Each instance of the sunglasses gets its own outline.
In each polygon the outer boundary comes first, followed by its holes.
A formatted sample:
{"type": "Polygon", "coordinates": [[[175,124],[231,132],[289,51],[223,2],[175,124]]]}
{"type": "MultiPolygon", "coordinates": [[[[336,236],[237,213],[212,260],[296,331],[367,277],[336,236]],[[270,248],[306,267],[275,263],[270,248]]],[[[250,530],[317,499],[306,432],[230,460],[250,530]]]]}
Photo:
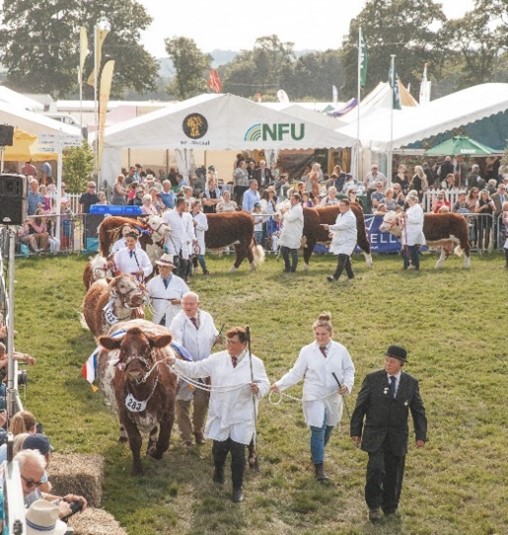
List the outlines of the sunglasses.
{"type": "Polygon", "coordinates": [[[38,487],[40,486],[45,482],[41,481],[36,481],[27,478],[22,475],[21,476],[21,477],[28,487],[38,487]]]}

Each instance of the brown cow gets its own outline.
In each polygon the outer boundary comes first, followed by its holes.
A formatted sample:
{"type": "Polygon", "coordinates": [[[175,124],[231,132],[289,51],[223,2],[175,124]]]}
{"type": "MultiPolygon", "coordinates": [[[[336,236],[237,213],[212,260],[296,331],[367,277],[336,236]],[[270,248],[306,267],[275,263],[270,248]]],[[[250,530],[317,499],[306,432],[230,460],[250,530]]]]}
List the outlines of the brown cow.
{"type": "MultiPolygon", "coordinates": [[[[334,224],[339,213],[338,204],[326,207],[304,208],[304,224],[303,235],[305,238],[305,246],[303,251],[304,263],[304,268],[308,270],[310,260],[316,243],[321,242],[326,243],[330,242],[329,232],[324,229],[320,224],[334,224]]],[[[367,236],[362,207],[356,203],[351,203],[350,207],[354,214],[357,220],[357,242],[365,257],[368,268],[372,266],[372,259],[370,245],[367,236]]]]}
{"type": "Polygon", "coordinates": [[[174,353],[169,345],[172,339],[171,334],[163,327],[144,320],[133,320],[112,327],[107,336],[100,336],[99,341],[101,348],[98,358],[98,383],[113,409],[118,415],[120,423],[126,431],[133,459],[132,474],[137,476],[143,472],[141,461],[142,433],[149,433],[147,454],[154,459],[160,460],[169,446],[171,432],[174,421],[177,378],[169,369],[166,361],[174,357],[174,353]]]}
{"type": "Polygon", "coordinates": [[[137,309],[143,305],[146,299],[146,293],[134,277],[127,274],[121,274],[109,282],[104,279],[94,282],[86,294],[83,303],[83,316],[87,326],[96,338],[107,332],[110,327],[118,322],[127,320],[138,316],[139,312],[137,309]]]}
{"type": "Polygon", "coordinates": [[[247,258],[250,264],[251,269],[255,270],[258,264],[264,260],[264,252],[262,247],[256,244],[254,237],[254,225],[252,216],[248,213],[244,211],[236,211],[232,212],[227,212],[207,214],[208,225],[208,229],[205,233],[205,245],[207,249],[221,249],[230,245],[234,245],[236,256],[234,264],[230,271],[236,271],[244,259],[247,258]]]}
{"type": "MultiPolygon", "coordinates": [[[[469,232],[468,222],[464,216],[460,214],[450,213],[428,213],[424,215],[424,221],[423,232],[427,245],[441,248],[441,254],[435,265],[436,269],[442,267],[446,259],[453,251],[459,256],[464,252],[464,268],[470,268],[470,255],[469,232]]],[[[380,229],[383,232],[390,232],[397,237],[401,238],[401,230],[399,226],[398,214],[394,211],[390,211],[385,214],[380,229]]]]}

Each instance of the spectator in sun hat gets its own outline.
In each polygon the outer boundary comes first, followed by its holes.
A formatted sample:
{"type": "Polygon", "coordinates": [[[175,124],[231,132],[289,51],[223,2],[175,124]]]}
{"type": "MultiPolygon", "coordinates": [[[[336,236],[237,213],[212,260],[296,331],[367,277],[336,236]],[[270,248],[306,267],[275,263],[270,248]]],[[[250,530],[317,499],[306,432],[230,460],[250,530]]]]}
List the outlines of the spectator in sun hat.
{"type": "Polygon", "coordinates": [[[26,535],[34,535],[38,534],[53,535],[64,535],[67,530],[67,524],[58,519],[59,513],[59,508],[54,504],[42,499],[38,499],[32,503],[26,512],[25,518],[26,526],[26,535]]]}

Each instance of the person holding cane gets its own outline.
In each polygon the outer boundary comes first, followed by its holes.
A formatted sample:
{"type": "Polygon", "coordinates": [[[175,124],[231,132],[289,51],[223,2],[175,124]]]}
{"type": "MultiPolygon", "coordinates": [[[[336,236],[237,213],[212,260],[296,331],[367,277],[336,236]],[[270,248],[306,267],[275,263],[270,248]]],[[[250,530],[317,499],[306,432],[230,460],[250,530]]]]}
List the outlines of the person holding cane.
{"type": "Polygon", "coordinates": [[[271,391],[279,393],[304,379],[302,404],[305,420],[311,431],[310,442],[311,457],[314,467],[316,480],[321,481],[329,480],[324,471],[324,457],[325,449],[334,428],[341,420],[343,404],[343,395],[351,393],[354,383],[355,368],[349,353],[345,347],[332,339],[333,331],[330,312],[321,313],[313,325],[314,337],[315,341],[301,349],[299,356],[292,368],[278,381],[272,385],[271,391]]]}
{"type": "Polygon", "coordinates": [[[195,362],[189,362],[175,359],[171,364],[175,372],[194,378],[209,376],[211,381],[209,409],[205,430],[205,436],[213,440],[212,452],[215,470],[212,480],[218,485],[224,485],[224,471],[227,454],[231,453],[231,466],[233,493],[232,500],[236,503],[244,501],[243,484],[245,465],[245,449],[253,438],[256,426],[257,402],[268,392],[269,382],[262,360],[248,351],[248,333],[243,327],[234,327],[226,332],[227,349],[213,354],[202,360],[195,362]],[[256,405],[253,411],[253,397],[256,405]]]}

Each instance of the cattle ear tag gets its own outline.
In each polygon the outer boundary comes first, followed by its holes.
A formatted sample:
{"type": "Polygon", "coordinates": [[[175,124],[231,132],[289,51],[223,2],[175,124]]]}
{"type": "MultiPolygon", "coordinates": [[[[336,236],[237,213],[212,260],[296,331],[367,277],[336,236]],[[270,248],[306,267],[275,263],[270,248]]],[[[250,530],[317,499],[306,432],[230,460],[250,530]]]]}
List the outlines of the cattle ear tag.
{"type": "Polygon", "coordinates": [[[129,393],[126,397],[125,401],[125,405],[127,409],[131,412],[143,412],[146,408],[147,404],[146,400],[144,401],[139,401],[135,398],[129,393]]]}
{"type": "Polygon", "coordinates": [[[123,371],[125,368],[125,364],[121,362],[120,361],[117,365],[117,369],[121,371],[123,371]]]}

